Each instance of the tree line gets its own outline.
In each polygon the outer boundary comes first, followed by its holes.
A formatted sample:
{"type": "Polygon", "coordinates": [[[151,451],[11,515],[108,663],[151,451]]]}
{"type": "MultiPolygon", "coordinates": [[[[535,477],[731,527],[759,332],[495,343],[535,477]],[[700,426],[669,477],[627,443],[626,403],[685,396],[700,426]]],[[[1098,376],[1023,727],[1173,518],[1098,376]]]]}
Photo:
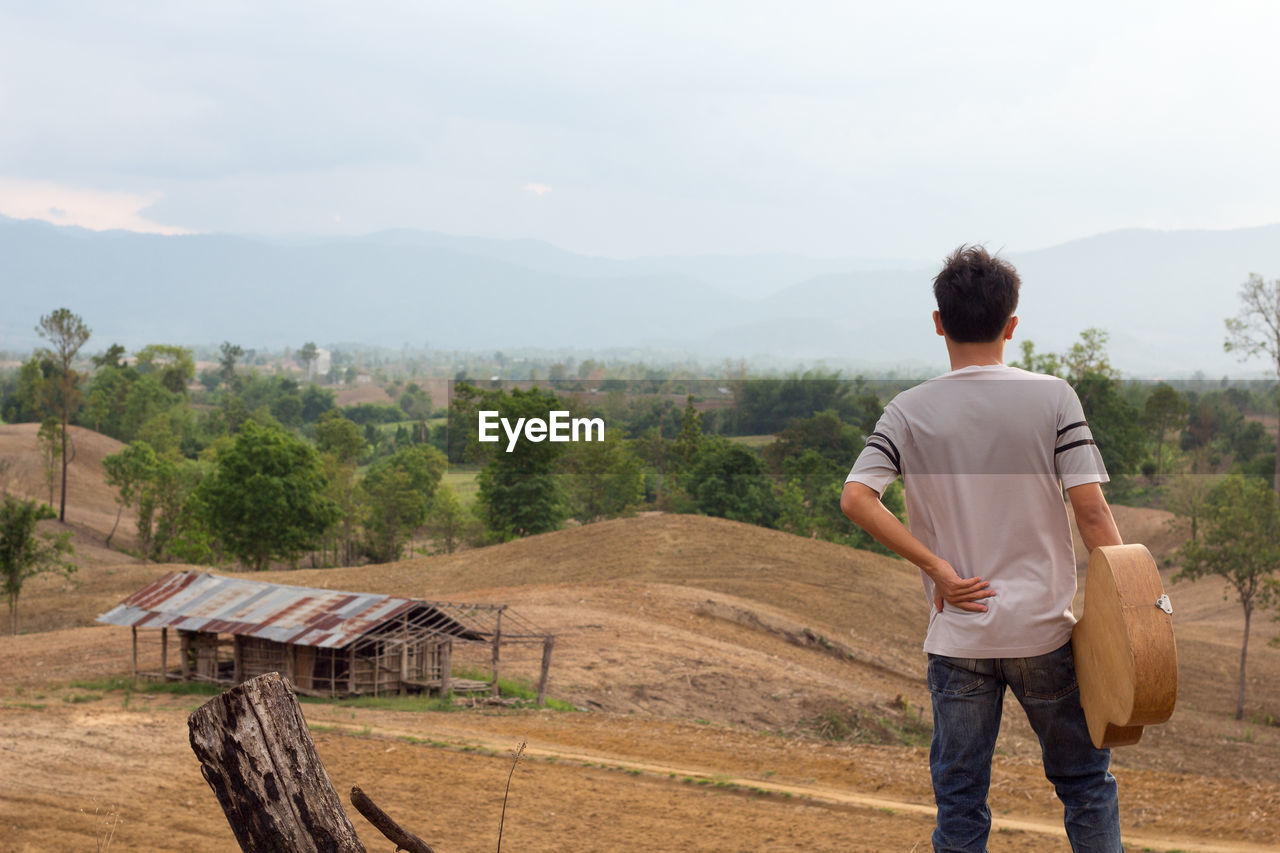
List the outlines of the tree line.
{"type": "MultiPolygon", "coordinates": [[[[839,513],[840,485],[888,400],[911,381],[868,381],[819,370],[767,378],[736,377],[686,386],[662,376],[623,381],[591,363],[588,379],[567,377],[547,387],[456,381],[447,407],[438,407],[419,383],[400,380],[388,386],[393,403],[338,407],[331,388],[243,368],[244,349],[226,341],[219,351],[218,367],[197,377],[191,350],[157,343],[129,355],[115,343],[86,361],[76,357],[90,330],[66,308],[41,318],[40,332],[50,343],[0,382],[0,413],[6,421],[43,421],[41,445],[49,474],[50,505],[74,448],[67,429],[73,422],[117,438],[127,446],[104,461],[106,480],[117,492],[119,513],[133,516],[143,557],[264,569],[309,558],[318,566],[399,560],[416,537],[445,552],[630,514],[644,508],[721,517],[858,547],[880,548],[839,513]],[[604,441],[563,444],[523,442],[510,454],[475,441],[476,411],[495,408],[508,417],[546,417],[555,409],[606,419],[604,441]],[[478,471],[471,507],[445,479],[451,465],[478,471]]],[[[1218,573],[1235,587],[1248,624],[1254,610],[1276,601],[1276,557],[1257,543],[1250,564],[1226,552],[1234,542],[1264,543],[1274,499],[1276,452],[1262,418],[1277,411],[1273,389],[1239,383],[1125,382],[1106,357],[1107,333],[1090,328],[1064,353],[1043,353],[1024,341],[1016,366],[1061,376],[1075,387],[1112,478],[1112,501],[1165,507],[1190,521],[1191,538],[1182,555],[1182,577],[1218,573]]],[[[1274,352],[1250,308],[1228,325],[1227,347],[1249,354],[1274,352]]],[[[26,566],[65,572],[67,551],[48,539],[26,566]]],[[[891,510],[903,514],[901,486],[896,483],[884,497],[891,510]]],[[[317,349],[303,345],[299,362],[309,371],[317,349]]]]}

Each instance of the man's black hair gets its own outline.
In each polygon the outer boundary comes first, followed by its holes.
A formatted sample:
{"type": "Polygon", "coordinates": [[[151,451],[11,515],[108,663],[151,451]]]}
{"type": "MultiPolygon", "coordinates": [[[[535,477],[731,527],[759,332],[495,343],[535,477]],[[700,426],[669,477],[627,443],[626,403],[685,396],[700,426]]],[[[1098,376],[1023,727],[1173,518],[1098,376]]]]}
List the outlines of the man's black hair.
{"type": "Polygon", "coordinates": [[[962,245],[948,257],[943,268],[934,279],[933,288],[943,329],[952,340],[963,343],[990,342],[998,339],[1017,307],[1020,282],[1016,269],[1006,260],[990,255],[983,246],[962,245]]]}

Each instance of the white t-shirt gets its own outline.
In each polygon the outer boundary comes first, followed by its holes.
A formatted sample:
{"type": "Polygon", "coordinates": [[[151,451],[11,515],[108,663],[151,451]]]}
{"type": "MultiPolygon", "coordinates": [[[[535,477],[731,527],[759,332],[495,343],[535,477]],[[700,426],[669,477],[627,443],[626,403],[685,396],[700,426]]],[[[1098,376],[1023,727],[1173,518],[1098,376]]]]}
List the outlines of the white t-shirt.
{"type": "Polygon", "coordinates": [[[983,577],[997,595],[982,601],[989,610],[976,614],[946,604],[941,614],[933,606],[933,583],[923,576],[931,616],[924,651],[964,658],[1026,657],[1051,652],[1069,639],[1075,620],[1071,606],[1077,587],[1072,538],[1060,489],[1109,479],[1074,390],[1064,380],[999,364],[957,369],[900,393],[888,404],[847,479],[865,484],[881,494],[896,477],[903,476],[910,531],[930,549],[951,564],[961,577],[983,577]]]}

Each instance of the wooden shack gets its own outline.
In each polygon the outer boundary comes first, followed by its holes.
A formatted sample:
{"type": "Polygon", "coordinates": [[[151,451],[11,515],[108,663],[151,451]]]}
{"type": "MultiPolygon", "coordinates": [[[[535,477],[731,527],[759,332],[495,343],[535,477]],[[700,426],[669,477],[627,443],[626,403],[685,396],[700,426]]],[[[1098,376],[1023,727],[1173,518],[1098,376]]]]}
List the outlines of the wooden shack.
{"type": "Polygon", "coordinates": [[[129,597],[97,621],[132,628],[134,675],[234,685],[274,670],[287,679],[298,693],[327,696],[383,695],[413,692],[496,691],[503,644],[540,643],[543,647],[539,699],[544,697],[553,638],[516,616],[503,605],[458,604],[302,587],[189,571],[167,574],[129,597]],[[453,678],[453,653],[458,645],[483,647],[492,671],[491,680],[453,678]],[[159,671],[141,671],[138,666],[139,630],[157,632],[160,640],[159,671]]]}

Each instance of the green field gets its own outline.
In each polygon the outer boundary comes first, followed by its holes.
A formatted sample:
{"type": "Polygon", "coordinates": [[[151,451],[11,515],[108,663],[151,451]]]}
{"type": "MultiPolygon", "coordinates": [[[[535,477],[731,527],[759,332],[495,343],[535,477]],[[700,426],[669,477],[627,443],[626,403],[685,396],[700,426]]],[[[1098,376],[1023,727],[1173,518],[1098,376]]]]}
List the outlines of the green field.
{"type": "Polygon", "coordinates": [[[739,444],[756,449],[761,449],[775,441],[777,436],[770,434],[758,435],[732,436],[727,438],[731,443],[739,444]]]}
{"type": "Polygon", "coordinates": [[[478,491],[477,477],[480,470],[479,466],[454,464],[449,466],[441,481],[450,485],[458,495],[464,506],[470,506],[474,501],[478,491]]]}

